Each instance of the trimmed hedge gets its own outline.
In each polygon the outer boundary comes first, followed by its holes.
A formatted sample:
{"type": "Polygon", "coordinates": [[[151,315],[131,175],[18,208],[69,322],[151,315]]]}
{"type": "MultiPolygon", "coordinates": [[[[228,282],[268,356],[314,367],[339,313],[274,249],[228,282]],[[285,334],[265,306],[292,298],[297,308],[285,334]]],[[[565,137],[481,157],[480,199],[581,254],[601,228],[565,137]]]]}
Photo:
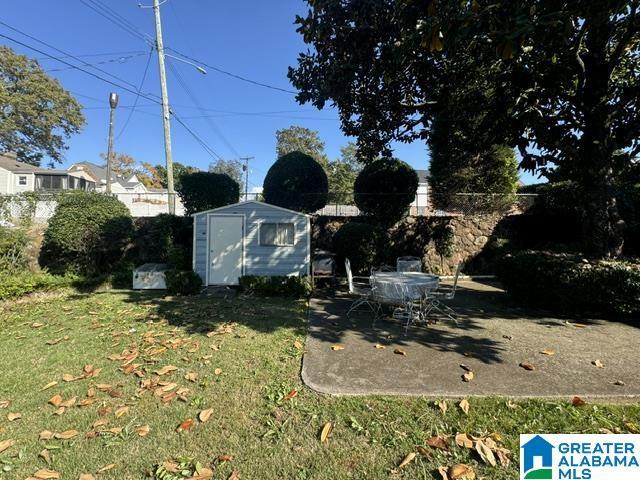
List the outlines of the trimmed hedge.
{"type": "Polygon", "coordinates": [[[280,157],[270,168],[264,180],[263,195],[266,203],[305,213],[312,213],[324,207],[328,199],[328,179],[323,167],[310,156],[298,151],[294,151],[280,157]]]}
{"type": "Polygon", "coordinates": [[[27,249],[29,244],[29,237],[24,229],[14,228],[0,227],[0,272],[5,272],[9,273],[22,271],[27,269],[28,263],[27,249]]]}
{"type": "Polygon", "coordinates": [[[114,197],[92,192],[75,192],[59,196],[57,207],[45,232],[39,260],[41,266],[56,274],[74,273],[89,277],[106,273],[114,270],[122,259],[126,249],[133,236],[133,224],[129,209],[121,202],[114,197]]]}
{"type": "Polygon", "coordinates": [[[378,228],[371,224],[358,222],[350,222],[343,225],[335,234],[333,238],[333,249],[343,262],[347,257],[350,261],[352,270],[358,273],[364,272],[374,265],[385,249],[381,247],[383,236],[378,228]]]}
{"type": "Polygon", "coordinates": [[[0,300],[19,297],[41,291],[51,291],[70,286],[78,279],[67,276],[56,276],[46,273],[26,273],[10,274],[0,273],[0,300]]]}
{"type": "Polygon", "coordinates": [[[418,177],[414,169],[404,162],[393,158],[382,158],[365,166],[356,179],[354,184],[355,202],[358,208],[367,215],[374,217],[382,223],[391,224],[401,219],[408,211],[410,204],[414,201],[418,185],[418,177]]]}
{"type": "Polygon", "coordinates": [[[525,251],[503,257],[498,264],[498,275],[509,294],[520,301],[528,305],[543,307],[562,313],[571,312],[622,315],[640,314],[640,265],[621,261],[604,261],[590,262],[578,256],[540,251],[525,251]]]}
{"type": "Polygon", "coordinates": [[[239,280],[239,284],[242,291],[246,293],[267,296],[284,296],[288,297],[301,298],[309,296],[312,290],[311,285],[307,277],[289,276],[242,276],[239,280]]]}
{"type": "Polygon", "coordinates": [[[182,295],[193,295],[201,292],[202,288],[202,281],[198,274],[190,270],[169,270],[165,272],[165,280],[168,293],[182,295]]]}
{"type": "Polygon", "coordinates": [[[220,207],[238,202],[240,193],[239,188],[239,184],[228,175],[209,172],[196,172],[182,175],[180,185],[177,190],[183,203],[187,215],[203,211],[220,207]]]}

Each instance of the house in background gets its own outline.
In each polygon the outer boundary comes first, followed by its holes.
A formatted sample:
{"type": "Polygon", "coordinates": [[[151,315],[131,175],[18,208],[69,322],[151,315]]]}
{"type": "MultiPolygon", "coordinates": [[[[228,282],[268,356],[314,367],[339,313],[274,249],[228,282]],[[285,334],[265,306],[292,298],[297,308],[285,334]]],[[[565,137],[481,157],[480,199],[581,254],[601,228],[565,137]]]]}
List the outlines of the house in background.
{"type": "MultiPolygon", "coordinates": [[[[96,185],[96,191],[102,192],[106,191],[107,175],[106,165],[99,165],[86,161],[73,164],[68,168],[68,172],[74,175],[79,176],[95,183],[96,185]]],[[[141,181],[134,174],[127,178],[111,173],[111,189],[113,194],[140,194],[149,193],[149,191],[141,181]]]]}
{"type": "Polygon", "coordinates": [[[427,215],[430,207],[429,204],[429,183],[428,185],[429,174],[429,170],[415,170],[418,177],[418,186],[415,198],[410,207],[410,215],[427,215]]]}
{"type": "Polygon", "coordinates": [[[66,190],[93,190],[97,185],[91,180],[74,174],[65,170],[45,169],[18,161],[15,153],[0,153],[0,195],[8,195],[26,192],[54,192],[66,190]]]}

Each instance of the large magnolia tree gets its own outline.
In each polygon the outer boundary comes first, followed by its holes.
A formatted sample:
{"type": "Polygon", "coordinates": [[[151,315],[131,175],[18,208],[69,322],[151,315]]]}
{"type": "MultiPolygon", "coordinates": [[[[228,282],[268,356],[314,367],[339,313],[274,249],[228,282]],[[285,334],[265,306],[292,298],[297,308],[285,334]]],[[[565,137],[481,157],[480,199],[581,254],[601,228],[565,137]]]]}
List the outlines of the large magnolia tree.
{"type": "Polygon", "coordinates": [[[299,32],[312,49],[300,55],[297,67],[288,72],[293,84],[300,90],[298,101],[311,102],[321,109],[329,101],[338,107],[344,132],[357,137],[359,149],[374,152],[386,150],[391,140],[409,141],[428,138],[431,122],[441,108],[450,86],[456,84],[457,101],[473,112],[478,107],[491,113],[485,117],[482,142],[505,143],[519,147],[524,168],[541,171],[558,166],[578,185],[582,201],[585,248],[587,252],[608,257],[621,252],[624,225],[619,216],[616,201],[617,175],[630,165],[621,165],[615,152],[625,151],[630,160],[640,151],[640,101],[639,0],[468,0],[372,0],[368,1],[308,0],[310,7],[307,17],[298,17],[299,32]],[[465,69],[447,68],[460,63],[465,69]]]}

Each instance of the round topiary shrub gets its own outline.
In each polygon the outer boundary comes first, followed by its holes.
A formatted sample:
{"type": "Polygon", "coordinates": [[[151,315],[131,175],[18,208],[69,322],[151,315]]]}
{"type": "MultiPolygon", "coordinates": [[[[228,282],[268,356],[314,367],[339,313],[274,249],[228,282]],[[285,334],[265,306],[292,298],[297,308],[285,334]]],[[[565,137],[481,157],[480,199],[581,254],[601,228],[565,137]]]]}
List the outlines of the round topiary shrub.
{"type": "Polygon", "coordinates": [[[202,289],[202,281],[198,274],[190,270],[167,270],[165,273],[165,278],[167,290],[168,293],[176,295],[191,295],[199,293],[202,289]]]}
{"type": "Polygon", "coordinates": [[[190,215],[194,213],[216,208],[235,203],[239,201],[239,184],[228,175],[209,172],[197,172],[182,175],[178,192],[185,208],[186,214],[190,215]]]}
{"type": "Polygon", "coordinates": [[[337,255],[343,260],[347,258],[350,260],[352,270],[355,272],[366,272],[374,265],[378,257],[378,253],[382,247],[380,233],[376,227],[370,224],[355,222],[350,222],[342,226],[335,234],[333,238],[333,248],[337,255]]]}
{"type": "Polygon", "coordinates": [[[265,201],[270,204],[306,213],[311,213],[323,208],[327,204],[328,192],[328,179],[323,167],[310,156],[300,152],[296,151],[281,156],[270,168],[265,178],[263,186],[263,194],[265,201]]]}
{"type": "Polygon", "coordinates": [[[392,158],[383,158],[366,165],[355,180],[354,188],[356,205],[363,213],[374,217],[383,223],[390,224],[402,218],[415,198],[418,185],[418,178],[416,172],[405,162],[392,158]]]}
{"type": "Polygon", "coordinates": [[[48,268],[50,272],[62,274],[69,272],[87,276],[94,276],[115,270],[133,236],[133,225],[131,216],[127,207],[113,196],[90,192],[75,192],[59,196],[57,207],[44,234],[43,242],[39,260],[42,267],[48,268]]]}

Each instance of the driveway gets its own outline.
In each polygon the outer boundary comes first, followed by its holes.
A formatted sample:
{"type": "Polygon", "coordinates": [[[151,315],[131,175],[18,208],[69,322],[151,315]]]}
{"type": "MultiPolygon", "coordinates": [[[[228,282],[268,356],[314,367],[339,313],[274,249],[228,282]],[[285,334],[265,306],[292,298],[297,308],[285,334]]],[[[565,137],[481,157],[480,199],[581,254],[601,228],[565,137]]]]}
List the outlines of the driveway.
{"type": "Polygon", "coordinates": [[[395,322],[379,320],[373,329],[370,313],[364,309],[349,319],[344,315],[352,300],[345,296],[312,298],[310,305],[309,327],[302,371],[303,380],[310,388],[323,393],[342,395],[359,395],[380,394],[449,397],[492,395],[515,397],[571,397],[576,395],[586,399],[613,399],[621,401],[640,397],[640,382],[638,378],[640,328],[618,322],[594,319],[559,318],[512,304],[499,285],[466,281],[460,283],[456,299],[451,304],[460,315],[459,326],[445,320],[429,326],[413,326],[406,337],[403,327],[395,322]],[[461,364],[474,372],[474,379],[467,383],[461,378],[465,371],[461,364]],[[531,366],[532,370],[525,369],[520,364],[531,366]]]}

